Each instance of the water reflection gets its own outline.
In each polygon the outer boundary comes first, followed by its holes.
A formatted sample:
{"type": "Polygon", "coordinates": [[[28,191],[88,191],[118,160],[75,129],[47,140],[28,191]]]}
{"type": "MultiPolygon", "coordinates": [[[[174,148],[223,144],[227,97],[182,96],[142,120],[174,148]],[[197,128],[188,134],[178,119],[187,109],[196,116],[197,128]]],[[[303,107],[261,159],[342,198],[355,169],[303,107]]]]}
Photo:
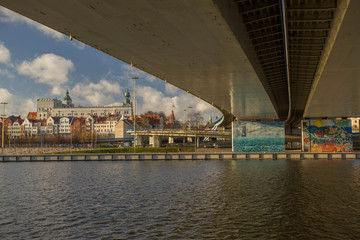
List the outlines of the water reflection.
{"type": "Polygon", "coordinates": [[[360,237],[360,231],[357,225],[360,220],[360,204],[360,161],[308,160],[301,161],[269,160],[249,161],[140,161],[118,162],[62,162],[40,163],[2,163],[0,169],[0,239],[35,238],[49,239],[58,238],[64,239],[93,238],[144,239],[327,239],[356,239],[360,237]]]}

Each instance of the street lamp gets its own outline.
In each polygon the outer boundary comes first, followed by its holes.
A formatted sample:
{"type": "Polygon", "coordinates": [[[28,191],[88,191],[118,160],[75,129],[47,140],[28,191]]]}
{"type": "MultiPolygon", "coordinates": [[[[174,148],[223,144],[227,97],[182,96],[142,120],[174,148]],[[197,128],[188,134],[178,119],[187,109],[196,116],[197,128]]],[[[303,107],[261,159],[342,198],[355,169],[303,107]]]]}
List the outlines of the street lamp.
{"type": "Polygon", "coordinates": [[[185,129],[186,123],[186,109],[184,109],[184,116],[183,125],[183,129],[185,129]]]}
{"type": "Polygon", "coordinates": [[[191,130],[191,116],[190,112],[192,107],[190,106],[188,107],[189,111],[188,109],[189,123],[189,130],[191,130]]]}
{"type": "Polygon", "coordinates": [[[2,129],[2,148],[4,148],[4,136],[5,124],[4,120],[5,114],[5,105],[9,103],[5,102],[1,102],[2,105],[3,103],[3,114],[2,129]]]}
{"type": "Polygon", "coordinates": [[[72,131],[70,134],[70,154],[72,154],[72,131]]]}
{"type": "Polygon", "coordinates": [[[136,151],[136,79],[138,79],[138,77],[134,77],[132,78],[134,81],[134,154],[136,151]]]}

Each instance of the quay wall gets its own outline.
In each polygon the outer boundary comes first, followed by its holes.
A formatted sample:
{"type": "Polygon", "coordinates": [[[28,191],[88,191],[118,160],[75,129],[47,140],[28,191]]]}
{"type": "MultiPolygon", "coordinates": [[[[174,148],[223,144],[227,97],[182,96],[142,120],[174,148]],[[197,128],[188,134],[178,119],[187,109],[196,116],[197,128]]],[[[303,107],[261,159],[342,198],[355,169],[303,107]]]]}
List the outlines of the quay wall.
{"type": "Polygon", "coordinates": [[[4,155],[0,156],[0,162],[27,162],[69,161],[132,161],[137,160],[141,161],[166,160],[295,160],[318,159],[360,159],[360,153],[155,153],[124,153],[122,154],[52,154],[44,155],[40,154],[30,155],[4,155]]]}

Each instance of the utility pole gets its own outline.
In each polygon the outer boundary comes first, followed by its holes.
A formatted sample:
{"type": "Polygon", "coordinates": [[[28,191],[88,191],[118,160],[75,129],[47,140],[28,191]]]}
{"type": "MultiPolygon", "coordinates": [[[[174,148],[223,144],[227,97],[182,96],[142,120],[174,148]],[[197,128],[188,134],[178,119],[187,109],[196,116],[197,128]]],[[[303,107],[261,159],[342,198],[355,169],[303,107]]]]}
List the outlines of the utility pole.
{"type": "Polygon", "coordinates": [[[189,123],[189,130],[191,130],[191,115],[190,111],[192,107],[190,106],[188,107],[189,111],[188,109],[189,123]]]}
{"type": "MultiPolygon", "coordinates": [[[[183,127],[183,131],[185,131],[186,123],[186,109],[184,109],[184,114],[183,127]]],[[[183,143],[184,145],[186,141],[185,140],[185,135],[184,133],[183,139],[183,143]]]]}
{"type": "Polygon", "coordinates": [[[134,153],[136,153],[136,79],[138,79],[138,77],[134,77],[132,78],[134,81],[134,153]]]}
{"type": "Polygon", "coordinates": [[[72,154],[72,131],[70,134],[70,154],[72,154]]]}
{"type": "Polygon", "coordinates": [[[2,105],[3,103],[3,114],[2,129],[2,148],[4,148],[4,136],[5,124],[4,120],[5,116],[5,105],[9,103],[5,102],[1,102],[2,105]]]}
{"type": "Polygon", "coordinates": [[[94,148],[94,120],[92,114],[91,116],[91,131],[90,129],[91,133],[91,147],[94,148]]]}
{"type": "Polygon", "coordinates": [[[186,121],[186,109],[184,109],[184,114],[183,127],[185,131],[186,121]]]}

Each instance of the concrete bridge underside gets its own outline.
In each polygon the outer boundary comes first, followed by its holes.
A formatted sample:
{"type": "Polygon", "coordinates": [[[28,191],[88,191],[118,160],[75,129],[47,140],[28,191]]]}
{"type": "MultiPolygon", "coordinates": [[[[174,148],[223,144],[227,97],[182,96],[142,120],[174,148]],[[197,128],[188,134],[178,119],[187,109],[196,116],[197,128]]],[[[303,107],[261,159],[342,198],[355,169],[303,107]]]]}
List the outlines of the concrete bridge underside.
{"type": "Polygon", "coordinates": [[[228,123],[234,117],[240,120],[288,120],[286,124],[293,125],[303,118],[342,117],[351,117],[360,116],[360,97],[358,93],[360,89],[360,67],[358,63],[360,35],[357,24],[360,20],[360,1],[354,0],[172,0],[165,1],[127,0],[118,1],[106,0],[101,1],[89,0],[0,0],[0,5],[10,9],[117,58],[193,94],[220,109],[225,114],[228,123]]]}

